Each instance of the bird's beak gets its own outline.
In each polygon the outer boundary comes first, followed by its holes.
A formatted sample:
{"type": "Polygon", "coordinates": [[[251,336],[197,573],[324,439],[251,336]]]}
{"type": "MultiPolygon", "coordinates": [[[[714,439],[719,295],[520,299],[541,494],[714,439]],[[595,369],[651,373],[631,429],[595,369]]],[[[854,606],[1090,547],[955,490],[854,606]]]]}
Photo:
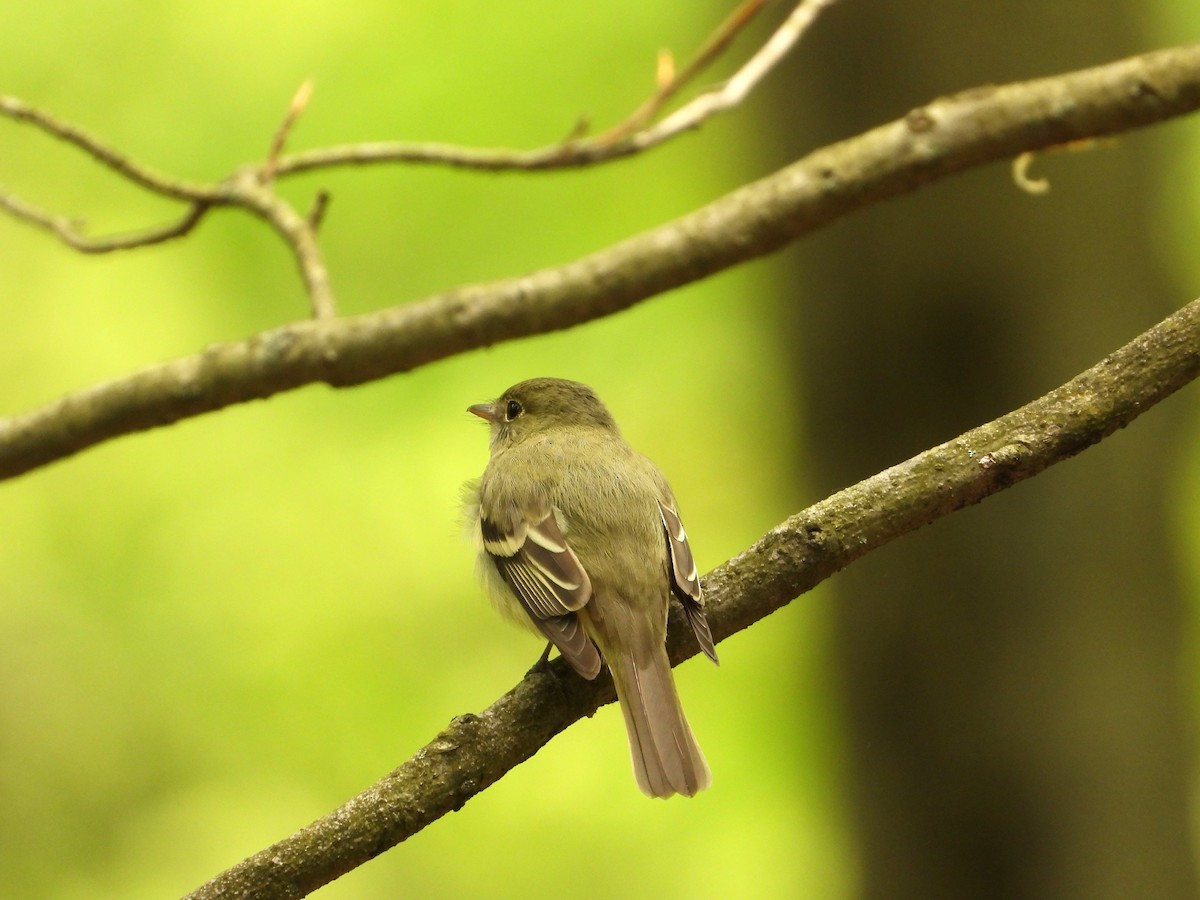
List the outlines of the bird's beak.
{"type": "Polygon", "coordinates": [[[497,420],[493,404],[489,403],[471,405],[467,411],[484,419],[491,423],[495,423],[497,420]]]}

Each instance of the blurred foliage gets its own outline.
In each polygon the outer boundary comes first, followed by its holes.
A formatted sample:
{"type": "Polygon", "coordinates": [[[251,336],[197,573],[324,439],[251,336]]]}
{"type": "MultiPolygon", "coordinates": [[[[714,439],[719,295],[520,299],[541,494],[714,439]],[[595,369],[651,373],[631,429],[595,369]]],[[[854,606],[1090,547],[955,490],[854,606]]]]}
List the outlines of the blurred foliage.
{"type": "MultiPolygon", "coordinates": [[[[541,647],[494,616],[475,585],[457,514],[459,484],[485,464],[485,432],[464,408],[534,374],[574,377],[598,388],[633,443],[660,463],[679,495],[702,570],[713,567],[811,500],[788,453],[797,410],[775,373],[787,353],[770,326],[770,267],[756,264],[663,297],[600,323],[467,355],[350,391],[317,386],[105,445],[0,486],[0,896],[76,899],[174,897],[333,808],[417,751],[454,715],[484,708],[522,675],[541,647]]],[[[5,18],[0,89],[83,126],[145,163],[193,179],[214,179],[263,154],[296,86],[312,75],[317,92],[292,137],[292,148],[395,137],[529,148],[560,139],[582,114],[602,128],[633,108],[650,91],[660,45],[684,57],[726,13],[728,4],[617,0],[602,7],[531,2],[143,2],[47,0],[5,18]]],[[[818,592],[721,646],[721,669],[692,660],[677,672],[685,705],[714,770],[714,788],[692,801],[649,802],[634,788],[619,714],[612,706],[572,728],[461,811],[318,893],[327,898],[609,896],[847,897],[854,892],[854,865],[840,792],[827,625],[818,592]]],[[[434,291],[560,263],[683,213],[767,170],[756,144],[752,103],[645,157],[586,172],[499,176],[395,166],[310,175],[284,183],[300,205],[320,186],[333,192],[322,236],[342,312],[356,313],[414,300],[434,291]]],[[[261,224],[223,212],[183,242],[111,257],[79,257],[34,230],[0,217],[0,411],[19,412],[96,381],[304,316],[307,305],[285,249],[261,224]]],[[[0,121],[0,184],[37,204],[86,219],[96,231],[137,227],[175,212],[31,130],[0,121]]],[[[1200,205],[1192,172],[1169,202],[1190,226],[1200,205]]],[[[1194,226],[1163,242],[1194,257],[1194,226]]],[[[1164,44],[1198,24],[1163,20],[1164,44]]],[[[1197,533],[1195,487],[1180,532],[1197,533]]]]}
{"type": "MultiPolygon", "coordinates": [[[[483,708],[521,676],[541,648],[494,616],[475,585],[457,514],[459,485],[485,464],[485,432],[464,408],[527,376],[555,374],[592,383],[615,411],[628,437],[671,476],[704,570],[718,564],[809,500],[781,436],[795,431],[795,408],[772,375],[783,353],[765,322],[766,272],[750,266],[583,328],[479,352],[346,392],[317,386],[111,443],[0,486],[0,897],[174,897],[334,807],[414,753],[454,715],[483,708]]],[[[559,140],[584,113],[600,128],[632,109],[651,88],[660,45],[686,55],[727,11],[722,4],[616,2],[605,6],[463,2],[47,2],[6,17],[0,89],[79,124],[148,165],[192,179],[214,179],[263,154],[296,86],[312,75],[317,92],[293,135],[292,148],[390,137],[526,147],[559,140]]],[[[715,788],[695,801],[649,802],[634,788],[619,714],[612,707],[577,725],[460,812],[325,889],[321,897],[739,896],[846,896],[855,877],[838,795],[824,614],[811,597],[721,646],[722,669],[691,661],[678,672],[685,705],[715,771],[715,788]]],[[[434,291],[565,261],[687,211],[759,173],[751,118],[737,113],[648,156],[588,172],[500,176],[390,166],[289,179],[283,190],[302,205],[321,186],[333,193],[322,236],[343,313],[412,301],[434,291]]],[[[290,257],[262,224],[222,212],[185,241],[122,255],[82,258],[30,228],[0,217],[1,410],[21,412],[82,386],[304,316],[306,305],[290,257]]],[[[166,219],[176,211],[30,129],[0,121],[0,184],[103,233],[166,219]]]]}

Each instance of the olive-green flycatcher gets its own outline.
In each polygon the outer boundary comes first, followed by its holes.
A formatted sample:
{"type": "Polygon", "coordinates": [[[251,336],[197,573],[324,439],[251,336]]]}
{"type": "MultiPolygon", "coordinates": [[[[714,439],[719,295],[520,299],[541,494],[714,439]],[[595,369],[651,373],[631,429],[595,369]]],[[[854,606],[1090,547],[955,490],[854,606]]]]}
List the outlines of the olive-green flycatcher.
{"type": "Polygon", "coordinates": [[[478,549],[477,572],[500,612],[547,638],[582,678],[595,679],[604,661],[610,669],[627,728],[635,777],[641,790],[650,796],[693,795],[711,784],[711,773],[681,708],[665,647],[668,606],[672,592],[679,600],[701,648],[715,663],[718,659],[704,611],[698,574],[672,491],[657,466],[626,444],[609,410],[586,384],[541,377],[512,386],[493,402],[468,408],[491,424],[490,460],[481,478],[466,485],[466,516],[478,549]]]}

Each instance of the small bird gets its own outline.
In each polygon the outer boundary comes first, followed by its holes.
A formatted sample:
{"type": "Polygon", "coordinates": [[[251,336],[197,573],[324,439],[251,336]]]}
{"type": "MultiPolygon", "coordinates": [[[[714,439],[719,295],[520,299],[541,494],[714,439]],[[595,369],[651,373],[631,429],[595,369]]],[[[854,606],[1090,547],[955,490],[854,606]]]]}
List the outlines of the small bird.
{"type": "Polygon", "coordinates": [[[611,671],[627,729],[635,778],[640,789],[649,796],[693,795],[711,784],[711,772],[681,708],[665,646],[670,594],[677,596],[701,649],[716,664],[718,660],[703,607],[698,573],[671,489],[658,468],[624,442],[614,418],[592,389],[579,382],[540,377],[512,386],[493,402],[471,406],[468,411],[491,423],[490,460],[481,478],[464,486],[464,511],[478,550],[476,572],[499,611],[548,640],[580,676],[592,680],[605,662],[611,671]]]}

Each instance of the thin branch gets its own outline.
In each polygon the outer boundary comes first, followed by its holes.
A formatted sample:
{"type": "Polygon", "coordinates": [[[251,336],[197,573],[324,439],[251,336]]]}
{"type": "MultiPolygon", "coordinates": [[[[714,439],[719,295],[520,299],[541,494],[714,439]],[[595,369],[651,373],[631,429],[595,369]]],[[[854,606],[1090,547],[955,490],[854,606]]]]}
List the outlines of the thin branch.
{"type": "Polygon", "coordinates": [[[331,197],[328,191],[323,189],[318,191],[310,208],[305,218],[312,233],[316,234],[319,230],[324,220],[331,197]]]}
{"type": "Polygon", "coordinates": [[[273,137],[263,169],[262,178],[264,184],[274,180],[279,158],[297,121],[306,108],[312,96],[313,82],[311,78],[303,82],[294,95],[284,118],[273,137]]]}
{"type": "Polygon", "coordinates": [[[91,237],[80,231],[80,223],[63,216],[57,216],[42,210],[5,191],[0,191],[0,207],[14,217],[50,232],[71,248],[84,254],[99,254],[153,245],[185,236],[191,232],[211,207],[202,201],[193,203],[177,222],[126,234],[117,234],[100,237],[91,237]]]}
{"type": "MultiPolygon", "coordinates": [[[[304,283],[313,317],[319,320],[333,319],[336,311],[334,296],[323,254],[318,241],[316,227],[320,220],[299,214],[291,204],[275,193],[271,184],[263,182],[260,172],[249,166],[239,171],[228,183],[228,202],[259,216],[279,234],[292,252],[304,283]]],[[[323,212],[324,203],[318,202],[318,212],[323,212]]]]}
{"type": "MultiPolygon", "coordinates": [[[[1100,441],[1200,375],[1200,300],[1196,300],[1071,381],[1032,403],[842,491],[779,524],[747,550],[710,573],[704,580],[708,616],[714,637],[721,640],[752,625],[874,549],[1034,475],[1100,441]]],[[[420,751],[380,781],[328,815],[224,872],[189,895],[189,900],[241,897],[300,898],[391,848],[466,802],[530,757],[562,730],[615,698],[608,677],[586,683],[557,659],[548,673],[532,673],[479,715],[461,715],[420,751]]],[[[694,655],[698,649],[685,624],[673,620],[669,647],[673,664],[694,655]]]]}
{"type": "Polygon", "coordinates": [[[190,183],[170,178],[136,163],[82,129],[11,97],[0,97],[0,115],[31,125],[57,139],[66,141],[141,188],[164,197],[189,202],[189,209],[178,222],[131,233],[92,237],[85,236],[71,218],[50,214],[6,192],[0,191],[0,209],[27,223],[49,231],[73,249],[90,254],[132,249],[159,243],[187,234],[212,207],[237,207],[250,211],[271,225],[289,247],[301,273],[313,316],[321,320],[335,315],[334,295],[316,236],[316,220],[298,214],[292,205],[273,192],[270,174],[291,128],[306,105],[312,84],[305,81],[293,99],[287,115],[274,136],[265,167],[244,167],[222,183],[207,185],[190,183]]]}
{"type": "Polygon", "coordinates": [[[0,421],[0,480],[71,455],[103,441],[316,382],[342,386],[362,383],[498,342],[565,328],[622,310],[655,295],[766,254],[853,211],[976,166],[1077,139],[1112,134],[1185,114],[1200,107],[1200,44],[1156,52],[1052,78],[971,91],[931,103],[898,120],[824,149],[675,221],[562,266],[492,284],[465,287],[418,302],[344,319],[298,322],[78,391],[33,411],[0,421]]]}
{"type": "Polygon", "coordinates": [[[640,106],[624,120],[596,138],[596,143],[603,145],[611,144],[623,139],[655,117],[662,108],[726,50],[734,39],[770,1],[768,0],[745,0],[722,22],[692,59],[682,69],[674,70],[673,59],[665,50],[659,57],[658,89],[640,106]]]}
{"type": "MultiPolygon", "coordinates": [[[[54,138],[68,142],[118,174],[150,192],[191,203],[180,222],[127,234],[85,237],[70,218],[47,213],[6,192],[0,192],[0,209],[27,223],[48,230],[73,249],[90,254],[132,249],[166,241],[187,234],[211,207],[232,206],[250,211],[271,225],[290,248],[301,274],[313,317],[320,320],[332,319],[337,311],[334,295],[316,233],[328,198],[319,195],[307,217],[273,191],[276,176],[315,167],[367,161],[418,161],[404,153],[378,152],[374,144],[341,148],[288,158],[280,156],[291,133],[312,94],[312,81],[302,83],[273,137],[264,163],[243,167],[219,184],[194,184],[170,178],[131,160],[84,130],[12,97],[0,97],[0,115],[36,127],[54,138]]],[[[627,121],[600,138],[573,137],[549,150],[557,165],[577,165],[625,155],[652,145],[636,146],[639,135],[625,141],[624,134],[650,118],[672,97],[717,56],[767,0],[744,0],[732,16],[724,22],[684,70],[662,81],[657,92],[627,121]]],[[[471,165],[473,160],[484,159],[493,152],[445,148],[435,151],[440,161],[455,165],[471,165]]],[[[811,8],[810,22],[817,9],[835,0],[802,0],[799,8],[811,8]]],[[[659,143],[671,136],[658,127],[653,143],[659,143]]],[[[536,158],[542,151],[533,151],[510,159],[536,158]]],[[[692,127],[709,112],[683,123],[683,127],[692,127]]],[[[795,32],[795,13],[783,29],[795,32]]],[[[539,168],[543,165],[518,165],[514,167],[539,168]]],[[[493,161],[479,167],[497,168],[493,161]]]]}
{"type": "Polygon", "coordinates": [[[281,157],[274,171],[278,177],[318,168],[389,163],[437,164],[452,167],[492,171],[556,169],[586,166],[634,155],[697,127],[713,115],[737,105],[791,49],[824,9],[837,0],[802,0],[764,46],[724,86],[700,96],[657,125],[637,131],[720,54],[765,3],[758,0],[746,0],[717,29],[693,59],[622,122],[592,139],[578,136],[579,129],[565,141],[533,150],[471,148],[435,142],[373,142],[322,148],[281,157]]]}
{"type": "Polygon", "coordinates": [[[711,116],[734,107],[743,101],[760,81],[777,65],[799,41],[822,11],[837,0],[807,0],[798,5],[780,27],[754,56],[730,79],[718,89],[701,95],[654,126],[634,136],[632,142],[639,151],[655,146],[685,131],[696,128],[711,116]]]}
{"type": "Polygon", "coordinates": [[[32,125],[53,138],[67,142],[118,174],[148,191],[173,199],[195,203],[216,204],[221,201],[221,192],[218,186],[197,184],[175,179],[135,162],[125,155],[112,148],[80,127],[65,122],[14,97],[0,95],[0,115],[21,123],[32,125]]]}

